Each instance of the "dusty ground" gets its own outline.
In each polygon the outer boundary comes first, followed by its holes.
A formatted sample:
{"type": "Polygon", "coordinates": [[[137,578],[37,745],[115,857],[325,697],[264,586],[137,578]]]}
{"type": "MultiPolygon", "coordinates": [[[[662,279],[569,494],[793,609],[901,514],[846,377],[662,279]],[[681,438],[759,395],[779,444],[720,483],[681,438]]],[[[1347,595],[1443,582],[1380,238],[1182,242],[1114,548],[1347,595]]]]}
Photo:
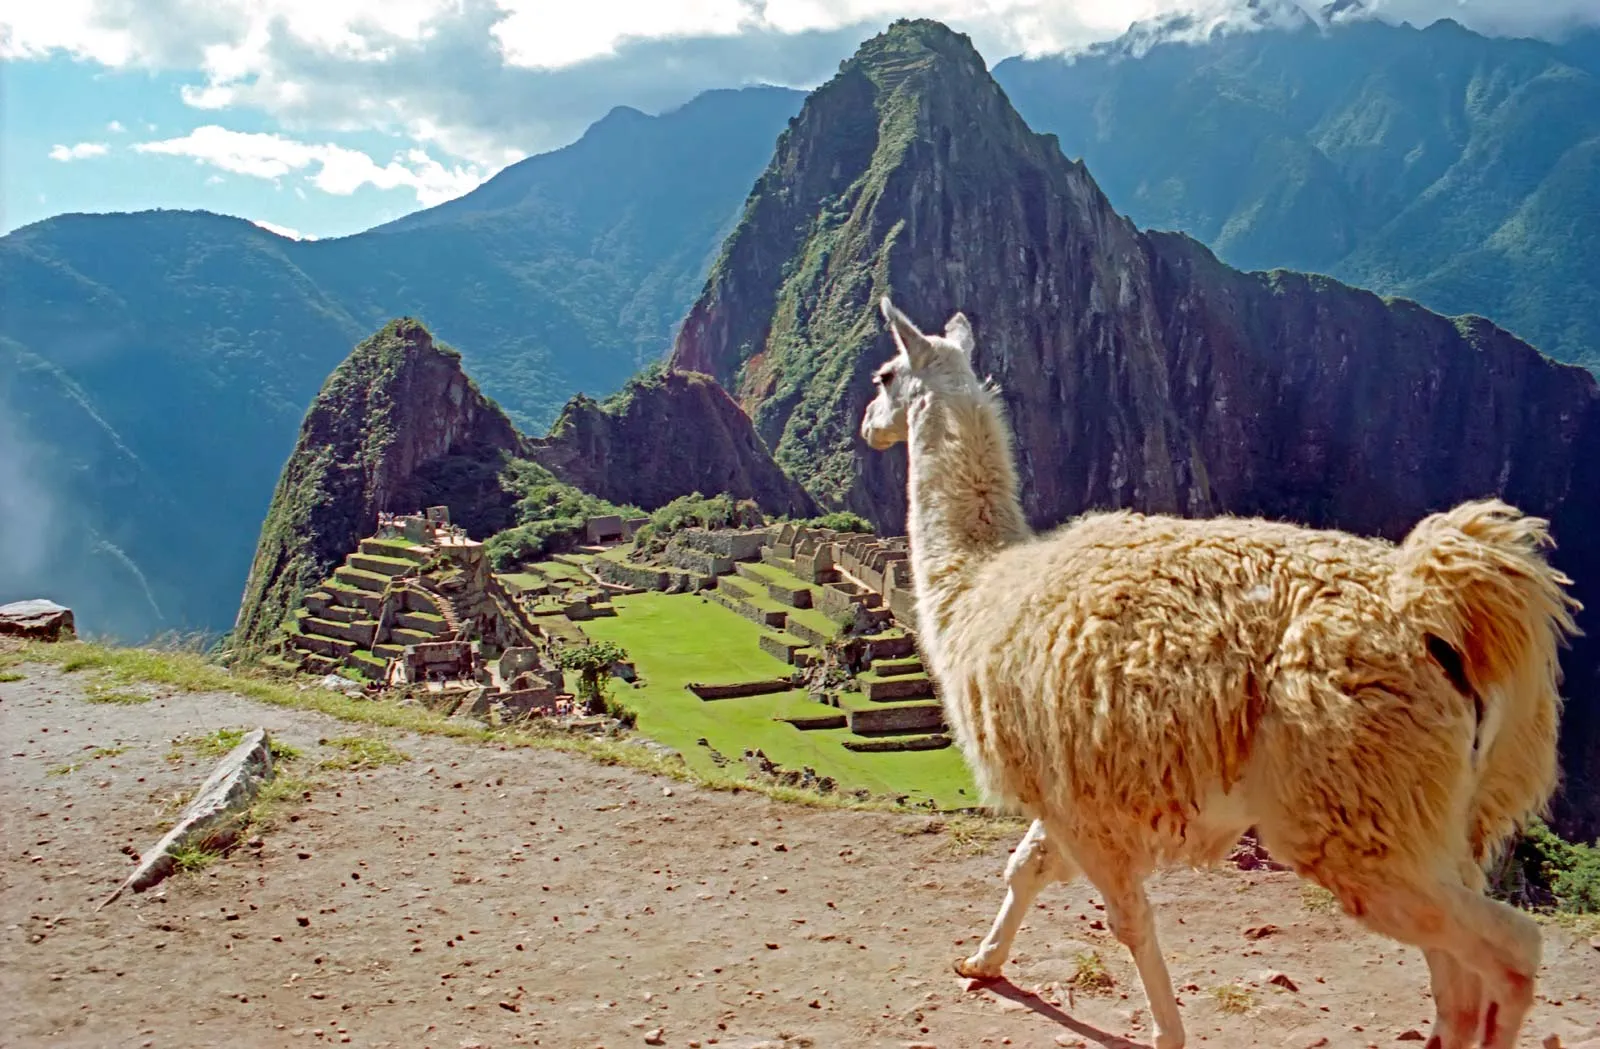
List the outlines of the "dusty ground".
{"type": "MultiPolygon", "coordinates": [[[[305,751],[304,771],[327,753],[317,739],[376,731],[222,695],[167,694],[138,707],[87,704],[80,679],[29,666],[25,681],[0,684],[0,733],[7,751],[0,791],[0,1044],[7,1046],[279,1046],[322,1042],[411,1047],[817,1046],[1126,1046],[1115,1035],[1150,1036],[1142,992],[1121,949],[1105,934],[1088,887],[1050,888],[1022,931],[1008,983],[969,992],[948,967],[985,929],[999,900],[1006,840],[970,856],[920,818],[793,808],[757,796],[710,793],[568,756],[389,735],[413,760],[369,772],[321,771],[311,801],[220,864],[93,911],[133,863],[120,849],[153,843],[171,810],[163,802],[199,783],[211,760],[168,760],[172,738],[192,732],[260,724],[305,751]],[[1116,982],[1109,995],[1067,997],[1062,985],[1090,951],[1099,951],[1116,982]]],[[[1432,1015],[1420,956],[1365,934],[1342,916],[1311,911],[1291,874],[1226,872],[1166,874],[1151,884],[1194,1047],[1396,1046],[1432,1015]],[[1244,1015],[1224,1013],[1211,989],[1239,982],[1251,989],[1244,1015]],[[1266,970],[1286,973],[1297,990],[1270,985],[1266,970]],[[1243,930],[1271,923],[1277,932],[1254,941],[1243,930]]],[[[1555,1033],[1569,1044],[1600,1035],[1600,949],[1552,929],[1529,1046],[1555,1033]]]]}

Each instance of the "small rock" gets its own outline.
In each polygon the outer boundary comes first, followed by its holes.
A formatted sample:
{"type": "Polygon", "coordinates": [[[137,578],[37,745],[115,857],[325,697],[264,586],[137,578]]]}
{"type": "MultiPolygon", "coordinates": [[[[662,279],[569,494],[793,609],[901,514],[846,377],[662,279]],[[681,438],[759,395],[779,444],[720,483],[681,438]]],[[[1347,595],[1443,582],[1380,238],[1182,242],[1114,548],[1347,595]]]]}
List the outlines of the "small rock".
{"type": "Polygon", "coordinates": [[[1397,1036],[1397,1041],[1424,1041],[1425,1037],[1421,1032],[1415,1029],[1408,1029],[1397,1036]]]}
{"type": "Polygon", "coordinates": [[[772,849],[776,852],[787,852],[788,850],[786,845],[782,843],[777,843],[772,849]]]}
{"type": "Polygon", "coordinates": [[[1298,986],[1287,974],[1280,972],[1271,972],[1266,977],[1266,982],[1292,992],[1298,991],[1298,986]]]}
{"type": "Polygon", "coordinates": [[[1550,1034],[1544,1038],[1541,1044],[1544,1049],[1563,1049],[1563,1043],[1561,1037],[1557,1034],[1550,1034]]]}
{"type": "Polygon", "coordinates": [[[663,796],[670,797],[674,795],[674,791],[669,787],[663,787],[662,792],[663,796]]]}
{"type": "Polygon", "coordinates": [[[662,1028],[656,1028],[646,1033],[644,1037],[644,1044],[654,1046],[660,1046],[665,1044],[664,1031],[662,1028]]]}
{"type": "Polygon", "coordinates": [[[310,917],[302,915],[297,917],[296,920],[299,926],[306,927],[310,925],[310,917]]]}
{"type": "Polygon", "coordinates": [[[515,1013],[520,1011],[520,1005],[511,1001],[503,1000],[498,1003],[500,1008],[515,1013]]]}
{"type": "Polygon", "coordinates": [[[1245,929],[1243,934],[1246,939],[1251,940],[1260,940],[1272,935],[1279,931],[1278,926],[1269,923],[1260,926],[1252,927],[1245,929]]]}

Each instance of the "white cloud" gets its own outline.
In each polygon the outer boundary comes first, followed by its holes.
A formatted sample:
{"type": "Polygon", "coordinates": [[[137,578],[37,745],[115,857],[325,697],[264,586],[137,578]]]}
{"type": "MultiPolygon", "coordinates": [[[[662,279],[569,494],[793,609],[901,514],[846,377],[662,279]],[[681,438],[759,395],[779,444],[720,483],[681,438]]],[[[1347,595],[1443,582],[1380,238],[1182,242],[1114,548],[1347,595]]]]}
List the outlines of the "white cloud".
{"type": "Polygon", "coordinates": [[[105,143],[81,142],[70,146],[59,144],[53,146],[48,155],[53,160],[65,162],[102,156],[108,152],[109,147],[105,143]]]}
{"type": "Polygon", "coordinates": [[[412,191],[420,205],[427,207],[461,195],[481,183],[485,174],[475,166],[447,168],[420,149],[409,149],[381,167],[368,154],[330,143],[312,144],[276,134],[239,132],[208,124],[182,137],[136,144],[136,152],[187,157],[227,172],[275,181],[293,173],[303,173],[310,185],[334,195],[349,195],[367,184],[383,190],[406,188],[412,191]]]}
{"type": "Polygon", "coordinates": [[[125,126],[118,120],[112,120],[106,125],[106,130],[111,133],[124,133],[126,130],[125,126]]]}
{"type": "MultiPolygon", "coordinates": [[[[313,157],[298,166],[341,186],[354,177],[376,185],[417,185],[419,197],[457,191],[475,166],[487,174],[524,155],[562,145],[617,103],[657,112],[708,88],[767,82],[807,88],[827,78],[860,41],[909,10],[901,0],[239,0],[0,0],[0,60],[63,53],[111,67],[144,66],[189,74],[181,96],[190,107],[215,112],[242,109],[262,113],[302,140],[312,133],[380,131],[470,165],[456,169],[400,158],[385,165],[313,157]]],[[[1279,0],[918,0],[913,13],[942,20],[971,35],[987,59],[1068,51],[1120,35],[1133,23],[1182,12],[1196,15],[1197,32],[1220,22],[1238,23],[1245,7],[1272,8],[1279,0]]],[[[1576,22],[1600,22],[1600,0],[1365,0],[1367,9],[1383,18],[1423,24],[1446,15],[1485,32],[1552,34],[1576,22]]],[[[1326,0],[1298,0],[1308,10],[1320,9],[1326,0]]]]}
{"type": "Polygon", "coordinates": [[[279,236],[294,240],[316,240],[315,236],[305,234],[293,228],[276,224],[265,220],[257,219],[250,219],[252,223],[266,230],[279,236]]]}

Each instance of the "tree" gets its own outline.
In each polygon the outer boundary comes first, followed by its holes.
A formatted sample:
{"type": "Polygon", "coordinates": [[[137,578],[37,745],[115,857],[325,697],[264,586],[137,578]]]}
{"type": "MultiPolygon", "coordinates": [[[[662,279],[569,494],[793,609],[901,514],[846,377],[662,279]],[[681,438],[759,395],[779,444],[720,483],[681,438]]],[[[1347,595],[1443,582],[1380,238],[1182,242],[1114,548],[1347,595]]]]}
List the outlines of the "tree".
{"type": "Polygon", "coordinates": [[[613,668],[617,663],[628,661],[627,651],[613,641],[602,641],[562,648],[557,656],[558,665],[563,669],[577,672],[580,676],[577,685],[578,698],[583,702],[588,713],[598,714],[611,712],[608,700],[608,691],[613,668]]]}

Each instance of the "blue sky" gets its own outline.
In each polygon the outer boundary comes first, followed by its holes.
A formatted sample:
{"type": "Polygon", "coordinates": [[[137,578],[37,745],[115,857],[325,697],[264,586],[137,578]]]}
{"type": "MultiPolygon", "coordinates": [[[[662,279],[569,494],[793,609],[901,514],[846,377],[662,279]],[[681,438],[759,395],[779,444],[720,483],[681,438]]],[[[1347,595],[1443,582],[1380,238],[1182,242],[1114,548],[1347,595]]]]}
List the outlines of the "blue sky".
{"type": "MultiPolygon", "coordinates": [[[[958,0],[602,0],[576,5],[544,0],[137,0],[0,0],[0,158],[0,233],[62,212],[197,208],[242,216],[283,230],[323,237],[352,233],[468,191],[511,161],[565,144],[616,104],[659,113],[706,89],[762,82],[807,88],[828,77],[860,41],[902,14],[940,18],[969,33],[991,62],[1012,54],[1061,52],[1119,34],[1134,21],[1184,9],[1227,22],[1245,0],[989,0],[982,5],[958,0]]],[[[1447,14],[1481,31],[1554,35],[1573,22],[1600,22],[1599,0],[1367,0],[1371,13],[1422,24],[1447,14]]]]}

